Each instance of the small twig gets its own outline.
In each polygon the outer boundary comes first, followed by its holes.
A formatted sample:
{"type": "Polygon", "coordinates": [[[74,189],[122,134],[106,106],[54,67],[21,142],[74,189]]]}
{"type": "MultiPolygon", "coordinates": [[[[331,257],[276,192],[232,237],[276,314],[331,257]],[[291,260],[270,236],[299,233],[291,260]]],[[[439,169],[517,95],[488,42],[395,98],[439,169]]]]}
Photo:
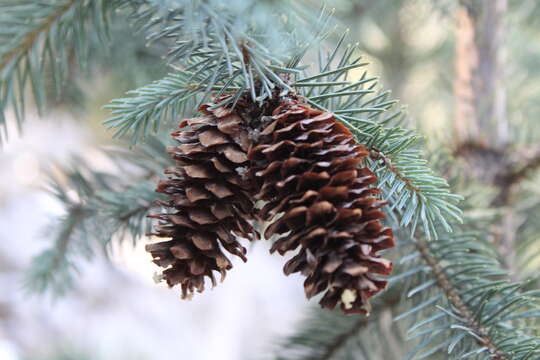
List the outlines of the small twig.
{"type": "Polygon", "coordinates": [[[508,160],[504,150],[488,145],[484,142],[479,140],[470,140],[470,139],[457,144],[453,152],[454,156],[463,160],[469,169],[468,174],[485,184],[495,185],[508,170],[508,160]]]}
{"type": "Polygon", "coordinates": [[[125,213],[117,219],[120,220],[118,221],[124,222],[128,221],[130,218],[138,214],[143,212],[146,213],[150,208],[151,210],[151,205],[149,206],[140,206],[133,209],[125,213]]]}
{"type": "Polygon", "coordinates": [[[516,232],[519,226],[516,219],[517,215],[512,205],[513,203],[512,195],[515,191],[518,185],[529,177],[531,173],[540,167],[540,146],[532,149],[526,149],[514,152],[515,156],[509,162],[504,173],[498,178],[496,184],[499,188],[499,192],[492,202],[493,205],[505,208],[499,231],[495,233],[495,241],[501,255],[502,262],[507,269],[509,269],[512,280],[518,280],[519,270],[517,267],[517,256],[515,247],[516,237],[516,232]]]}
{"type": "Polygon", "coordinates": [[[496,186],[500,187],[501,191],[493,205],[506,205],[513,186],[519,184],[528,177],[530,173],[540,168],[540,147],[528,148],[517,150],[508,149],[503,150],[491,147],[479,142],[467,141],[459,144],[454,151],[454,155],[462,158],[471,164],[472,171],[477,164],[478,166],[478,179],[485,183],[489,183],[496,186]],[[491,175],[486,175],[487,171],[491,175]]]}
{"type": "Polygon", "coordinates": [[[408,177],[404,176],[400,170],[393,164],[392,160],[388,157],[382,152],[376,149],[372,148],[370,151],[370,158],[376,161],[382,161],[382,165],[386,167],[387,170],[395,174],[398,179],[406,184],[406,186],[409,190],[418,193],[422,191],[416,187],[408,177]]]}
{"type": "Polygon", "coordinates": [[[540,168],[540,147],[536,147],[531,149],[524,149],[520,151],[513,151],[514,156],[509,156],[509,160],[502,162],[504,168],[500,171],[499,175],[495,180],[495,185],[499,187],[499,192],[493,201],[492,204],[496,206],[508,206],[511,202],[511,196],[517,185],[518,185],[529,177],[531,173],[540,168]]]}

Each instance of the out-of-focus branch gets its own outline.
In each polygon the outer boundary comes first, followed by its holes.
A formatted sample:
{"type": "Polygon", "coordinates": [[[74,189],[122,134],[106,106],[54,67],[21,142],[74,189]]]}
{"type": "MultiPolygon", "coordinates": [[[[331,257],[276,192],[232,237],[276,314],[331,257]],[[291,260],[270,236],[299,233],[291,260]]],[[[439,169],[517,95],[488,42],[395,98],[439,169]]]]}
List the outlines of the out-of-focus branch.
{"type": "Polygon", "coordinates": [[[517,281],[519,272],[517,268],[517,256],[515,246],[517,230],[521,224],[518,215],[513,207],[518,186],[531,175],[531,173],[540,168],[540,146],[536,146],[517,150],[510,148],[502,149],[486,146],[477,143],[469,142],[461,144],[454,154],[459,157],[463,158],[468,166],[468,173],[484,184],[494,186],[498,189],[496,195],[491,202],[492,206],[500,208],[501,212],[501,221],[493,229],[493,243],[497,248],[502,262],[509,271],[512,280],[517,281]]]}
{"type": "Polygon", "coordinates": [[[465,160],[469,168],[469,173],[482,182],[486,184],[497,186],[499,189],[499,193],[491,203],[495,206],[507,206],[511,201],[511,195],[516,186],[529,177],[531,173],[540,168],[540,146],[527,147],[522,149],[515,150],[510,148],[506,149],[499,149],[474,142],[463,142],[454,150],[454,155],[465,160]]]}
{"type": "Polygon", "coordinates": [[[532,172],[540,168],[540,146],[535,146],[533,147],[525,148],[519,151],[517,151],[512,162],[515,164],[513,170],[508,173],[506,180],[507,184],[516,184],[522,181],[528,177],[532,172]]]}
{"type": "Polygon", "coordinates": [[[512,151],[507,155],[504,153],[500,153],[499,162],[496,175],[493,179],[493,184],[499,188],[499,192],[492,203],[495,206],[508,206],[512,201],[511,196],[517,186],[526,179],[531,173],[540,168],[540,146],[533,146],[535,147],[524,148],[520,150],[512,151]]]}
{"type": "Polygon", "coordinates": [[[76,0],[69,0],[64,6],[59,7],[57,11],[52,13],[51,15],[44,19],[43,23],[38,27],[27,34],[20,43],[20,44],[1,56],[0,61],[0,70],[3,70],[9,63],[12,59],[25,53],[29,51],[31,47],[35,45],[36,41],[41,34],[49,30],[57,20],[61,18],[65,13],[71,9],[76,2],[76,0]]]}

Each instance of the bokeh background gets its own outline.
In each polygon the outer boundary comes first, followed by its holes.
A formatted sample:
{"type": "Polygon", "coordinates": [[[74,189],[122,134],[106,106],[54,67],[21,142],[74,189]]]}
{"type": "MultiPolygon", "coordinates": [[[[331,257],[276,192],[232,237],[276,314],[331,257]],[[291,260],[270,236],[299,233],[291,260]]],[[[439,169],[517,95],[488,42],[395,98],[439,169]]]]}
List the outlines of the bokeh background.
{"type": "MultiPolygon", "coordinates": [[[[127,241],[114,248],[110,260],[98,255],[90,262],[82,261],[74,290],[61,297],[31,294],[24,286],[25,272],[34,256],[47,245],[51,220],[63,214],[61,205],[44,190],[46,167],[52,163],[66,163],[75,155],[95,167],[111,167],[110,162],[94,149],[115,144],[100,122],[108,116],[102,108],[110,99],[122,96],[126,90],[145,84],[165,74],[159,48],[148,48],[126,24],[118,23],[114,31],[124,32],[123,41],[115,45],[115,51],[103,58],[103,66],[95,66],[88,75],[73,74],[78,85],[67,91],[68,98],[50,100],[57,105],[40,117],[35,110],[29,110],[23,133],[18,134],[13,114],[7,114],[11,137],[0,153],[0,360],[105,359],[109,360],[168,359],[234,360],[243,359],[269,359],[281,338],[291,333],[312,304],[304,301],[301,276],[284,277],[281,269],[285,260],[278,255],[268,256],[268,244],[261,242],[249,246],[249,263],[234,267],[223,285],[194,297],[193,301],[181,301],[177,292],[152,281],[155,268],[144,249],[144,241],[134,247],[127,241]]],[[[340,26],[350,29],[350,42],[358,42],[369,64],[369,74],[381,76],[381,82],[406,108],[412,125],[425,135],[428,148],[451,147],[454,108],[453,89],[455,50],[455,2],[428,0],[332,0],[340,26]]],[[[508,96],[508,114],[517,138],[533,142],[540,126],[519,126],[536,120],[540,111],[540,8],[537,0],[509,0],[504,38],[505,54],[503,73],[508,96]]]]}

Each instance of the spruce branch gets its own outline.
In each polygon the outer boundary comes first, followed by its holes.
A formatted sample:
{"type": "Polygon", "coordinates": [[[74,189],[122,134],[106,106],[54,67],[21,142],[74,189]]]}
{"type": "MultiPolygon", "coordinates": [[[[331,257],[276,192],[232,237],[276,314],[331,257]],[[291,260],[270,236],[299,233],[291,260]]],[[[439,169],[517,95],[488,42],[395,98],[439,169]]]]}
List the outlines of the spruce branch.
{"type": "Polygon", "coordinates": [[[60,176],[50,177],[48,190],[63,206],[65,213],[60,218],[52,223],[55,234],[49,247],[34,258],[27,272],[27,286],[30,290],[40,292],[50,292],[55,295],[63,295],[73,287],[81,260],[93,258],[98,249],[106,255],[113,240],[120,241],[130,239],[134,244],[152,229],[146,214],[155,206],[154,179],[170,161],[165,155],[164,144],[155,138],[150,138],[145,145],[139,148],[137,152],[131,152],[109,149],[108,154],[113,164],[117,165],[119,171],[110,173],[95,170],[83,165],[86,161],[77,158],[72,161],[72,165],[60,168],[60,176]],[[124,169],[125,161],[130,161],[131,169],[124,169]]]}
{"type": "Polygon", "coordinates": [[[82,202],[66,208],[66,213],[59,222],[54,222],[53,226],[60,230],[51,247],[42,252],[34,258],[28,272],[27,285],[30,290],[40,292],[50,291],[53,295],[62,295],[72,288],[74,283],[74,277],[78,269],[78,264],[83,258],[92,259],[97,248],[106,250],[116,236],[120,240],[131,238],[134,243],[142,236],[150,231],[150,223],[146,217],[153,205],[154,195],[152,183],[141,183],[140,185],[128,186],[119,195],[117,190],[97,190],[81,200],[82,202]]]}
{"type": "MultiPolygon", "coordinates": [[[[348,93],[357,90],[374,90],[374,84],[364,88],[367,75],[363,74],[358,81],[347,81],[347,61],[340,60],[339,65],[330,70],[330,65],[335,59],[335,52],[331,52],[319,70],[330,75],[313,78],[308,77],[311,91],[306,100],[311,104],[325,110],[336,112],[341,120],[355,133],[359,142],[365,144],[371,152],[371,166],[379,176],[378,187],[382,189],[384,198],[388,201],[390,210],[394,210],[400,229],[406,231],[422,229],[426,238],[433,241],[423,240],[401,259],[402,263],[413,263],[410,268],[395,276],[402,279],[411,278],[417,283],[409,292],[411,308],[396,319],[429,314],[436,310],[436,314],[410,328],[408,336],[412,339],[421,339],[406,358],[423,359],[445,350],[455,358],[479,356],[486,354],[500,358],[526,358],[537,351],[538,341],[509,320],[525,316],[538,306],[533,294],[518,291],[519,286],[501,280],[507,275],[493,259],[493,253],[486,244],[473,237],[458,234],[444,239],[440,235],[452,230],[451,221],[460,220],[461,211],[455,204],[461,197],[450,193],[447,182],[434,174],[421,157],[417,147],[418,137],[411,132],[400,127],[401,116],[398,111],[389,111],[394,104],[385,92],[348,93]],[[520,334],[519,345],[509,345],[513,332],[520,334]],[[433,327],[425,327],[433,321],[433,327]]],[[[340,340],[348,337],[352,333],[348,329],[341,329],[337,336],[331,335],[342,351],[346,346],[340,340]]],[[[344,51],[344,58],[350,58],[352,52],[344,51]]]]}
{"type": "Polygon", "coordinates": [[[509,154],[509,159],[505,171],[501,174],[497,180],[497,184],[500,188],[500,193],[494,203],[499,203],[504,204],[508,202],[512,191],[515,187],[525,180],[535,171],[540,167],[540,147],[536,146],[527,148],[519,149],[513,154],[509,154]]]}
{"type": "Polygon", "coordinates": [[[129,238],[135,245],[140,238],[151,231],[151,225],[146,216],[154,206],[156,198],[153,183],[144,180],[139,183],[131,184],[125,187],[120,193],[116,190],[103,191],[96,193],[89,205],[94,212],[95,216],[94,222],[102,224],[104,228],[97,237],[104,247],[108,246],[116,236],[119,242],[129,238]]]}
{"type": "Polygon", "coordinates": [[[55,0],[44,3],[26,0],[11,4],[0,4],[0,26],[4,30],[0,36],[0,131],[0,143],[8,137],[5,113],[9,105],[13,108],[19,130],[21,132],[26,102],[26,90],[29,83],[32,90],[33,99],[39,111],[44,108],[47,86],[52,82],[54,93],[58,96],[62,95],[62,90],[66,85],[70,68],[76,63],[81,70],[86,70],[90,57],[90,47],[100,44],[102,51],[106,42],[110,12],[117,5],[117,1],[105,1],[55,0]]]}
{"type": "Polygon", "coordinates": [[[457,311],[460,317],[464,319],[467,327],[475,332],[479,336],[478,343],[481,346],[486,346],[489,353],[495,355],[492,359],[501,360],[509,360],[493,342],[487,330],[473,317],[473,313],[450,282],[441,265],[432,254],[426,241],[422,239],[417,238],[414,243],[426,264],[431,268],[431,271],[436,280],[438,285],[445,294],[449,301],[457,311]]]}
{"type": "MultiPolygon", "coordinates": [[[[325,55],[320,54],[321,61],[314,74],[308,74],[301,62],[306,49],[304,37],[297,34],[285,47],[297,49],[290,54],[268,38],[281,39],[291,23],[269,16],[278,31],[267,34],[267,19],[256,26],[250,20],[283,13],[271,5],[262,12],[254,5],[245,9],[236,1],[224,7],[225,2],[213,1],[200,2],[178,1],[173,8],[164,7],[165,2],[138,0],[122,2],[131,12],[130,17],[134,25],[148,32],[150,41],[163,41],[171,47],[167,60],[174,70],[172,74],[154,83],[130,93],[131,97],[115,100],[109,107],[114,114],[105,124],[115,129],[116,136],[130,135],[134,142],[166,125],[165,121],[186,113],[210,96],[235,93],[218,106],[234,105],[240,96],[248,92],[260,105],[277,94],[282,96],[292,91],[302,94],[313,107],[333,112],[372,153],[367,163],[378,175],[382,196],[388,203],[388,213],[399,220],[398,230],[410,233],[422,232],[422,238],[434,240],[415,240],[411,250],[399,262],[413,264],[396,277],[413,279],[414,286],[408,293],[410,308],[397,319],[422,316],[406,333],[417,342],[408,357],[420,359],[445,353],[451,358],[529,359],[538,354],[539,340],[528,334],[527,328],[538,315],[536,293],[522,291],[520,285],[505,282],[506,274],[493,259],[492,248],[481,239],[463,234],[439,236],[452,229],[451,222],[461,220],[461,210],[455,205],[461,198],[451,193],[447,182],[434,173],[421,156],[419,136],[403,127],[403,117],[389,93],[377,89],[377,79],[364,74],[353,77],[364,65],[354,46],[342,47],[345,36],[338,41],[338,46],[325,55]]],[[[140,165],[143,174],[127,184],[113,174],[94,176],[95,171],[75,171],[73,187],[80,196],[74,206],[66,206],[67,215],[49,263],[41,259],[38,264],[55,271],[62,264],[70,265],[69,253],[78,251],[78,244],[89,246],[92,240],[78,236],[89,233],[87,224],[103,226],[99,246],[106,246],[114,238],[123,239],[126,232],[136,241],[148,226],[145,216],[155,196],[150,181],[157,172],[140,165]]],[[[369,329],[384,333],[363,318],[334,318],[294,340],[307,352],[310,359],[330,359],[364,347],[360,335],[370,336],[369,329]]],[[[71,11],[67,9],[56,18],[44,17],[52,23],[43,32],[51,32],[55,24],[71,11]]],[[[67,205],[73,205],[66,191],[62,190],[60,200],[67,205]]],[[[41,37],[30,32],[28,36],[37,42],[41,37]]],[[[539,166],[532,161],[525,173],[539,166]]],[[[29,71],[43,70],[32,66],[28,59],[29,71]]],[[[17,59],[8,53],[8,61],[17,59]]],[[[147,158],[132,161],[149,162],[147,158]]],[[[374,310],[375,317],[383,313],[374,310]]]]}
{"type": "Polygon", "coordinates": [[[495,216],[492,221],[498,223],[496,227],[489,224],[483,224],[492,228],[494,243],[498,248],[499,255],[505,267],[510,271],[510,275],[514,280],[518,280],[519,274],[523,272],[523,265],[519,263],[520,253],[522,248],[534,249],[534,244],[523,240],[520,231],[522,218],[527,216],[524,211],[520,210],[521,195],[517,190],[522,188],[524,181],[530,178],[540,165],[540,149],[536,146],[498,149],[475,141],[469,141],[459,145],[454,153],[463,163],[471,177],[480,184],[488,185],[494,188],[495,193],[490,203],[491,207],[495,208],[495,216]]]}
{"type": "Polygon", "coordinates": [[[387,157],[384,153],[375,149],[371,149],[370,157],[373,161],[378,162],[387,169],[391,173],[395,174],[396,178],[403,182],[408,189],[412,192],[420,193],[422,190],[415,186],[412,180],[405,176],[399,169],[392,161],[391,159],[387,157]]]}
{"type": "Polygon", "coordinates": [[[452,359],[468,356],[485,356],[496,359],[526,359],[533,354],[537,354],[540,339],[524,324],[534,322],[539,307],[538,292],[522,290],[523,284],[508,282],[507,273],[494,258],[494,251],[486,241],[467,233],[457,234],[430,242],[415,237],[413,243],[420,256],[409,265],[415,269],[420,262],[429,265],[429,277],[414,279],[417,284],[409,293],[407,297],[417,297],[417,304],[396,318],[397,320],[422,314],[421,319],[408,330],[409,338],[414,339],[423,338],[409,354],[409,358],[420,358],[447,349],[448,354],[452,354],[452,359]],[[441,291],[433,289],[434,282],[441,291]]]}
{"type": "Polygon", "coordinates": [[[334,359],[336,354],[343,349],[347,342],[352,341],[358,336],[361,336],[361,332],[366,330],[367,327],[373,322],[378,320],[384,311],[388,310],[394,310],[400,304],[400,297],[392,291],[389,295],[381,296],[381,299],[375,305],[373,309],[374,316],[369,318],[359,317],[355,320],[349,330],[339,334],[334,338],[330,338],[330,341],[321,355],[317,357],[317,359],[324,360],[329,360],[334,359]]]}
{"type": "Polygon", "coordinates": [[[34,46],[35,46],[39,36],[43,33],[48,32],[55,22],[74,6],[77,0],[70,0],[54,11],[39,24],[38,27],[30,31],[22,37],[18,45],[5,53],[2,54],[0,58],[0,72],[2,72],[7,65],[14,59],[21,56],[29,51],[34,46]]]}
{"type": "Polygon", "coordinates": [[[336,352],[340,350],[348,340],[358,335],[358,333],[362,328],[366,326],[367,322],[365,319],[360,318],[351,326],[350,330],[338,335],[333,341],[333,342],[329,344],[325,351],[320,357],[321,360],[327,360],[332,359],[336,352]]]}
{"type": "MultiPolygon", "coordinates": [[[[292,73],[301,72],[298,63],[311,44],[325,37],[329,15],[323,11],[318,19],[300,5],[284,0],[264,4],[235,1],[231,3],[215,0],[204,2],[180,1],[166,11],[158,4],[145,0],[131,2],[123,1],[123,8],[129,9],[131,21],[145,31],[150,42],[165,41],[172,46],[166,61],[177,71],[157,82],[129,93],[130,97],[114,100],[107,108],[112,110],[112,116],[104,122],[106,126],[115,130],[115,136],[129,135],[133,143],[157,131],[164,118],[183,113],[186,106],[200,104],[212,97],[219,97],[223,94],[249,92],[253,100],[261,104],[266,99],[272,98],[278,90],[282,96],[293,89],[286,79],[292,73]],[[286,7],[288,11],[287,21],[279,16],[286,7]],[[293,23],[306,25],[302,31],[299,25],[291,29],[293,23]]],[[[236,97],[229,97],[220,106],[235,102],[236,97]]]]}
{"type": "Polygon", "coordinates": [[[47,191],[63,205],[65,212],[61,218],[51,224],[54,234],[52,245],[34,258],[27,274],[26,285],[30,290],[41,292],[51,289],[54,295],[62,295],[72,288],[74,281],[74,274],[78,269],[72,258],[87,255],[91,251],[90,240],[86,221],[94,214],[87,204],[87,200],[95,191],[97,185],[106,182],[106,177],[100,173],[85,174],[85,170],[73,167],[65,170],[61,176],[51,177],[48,182],[47,191]]]}
{"type": "Polygon", "coordinates": [[[73,254],[77,252],[72,247],[72,242],[87,216],[91,215],[89,211],[81,206],[73,206],[63,218],[58,221],[53,223],[54,229],[57,233],[53,246],[43,251],[33,259],[26,279],[26,285],[30,290],[42,293],[50,289],[52,294],[59,296],[64,294],[73,287],[74,279],[73,275],[77,271],[77,267],[72,260],[73,254]]]}
{"type": "Polygon", "coordinates": [[[540,168],[540,147],[534,146],[535,147],[521,149],[518,153],[517,159],[515,161],[521,163],[519,167],[513,172],[511,178],[515,179],[514,182],[523,180],[525,178],[532,172],[540,168]]]}
{"type": "Polygon", "coordinates": [[[133,134],[131,140],[135,142],[151,133],[158,133],[162,121],[174,119],[180,114],[185,114],[189,105],[195,106],[197,93],[204,88],[195,83],[191,73],[179,72],[176,74],[172,74],[147,86],[128,92],[133,97],[114,100],[107,108],[111,110],[113,116],[103,122],[107,127],[115,129],[114,136],[119,137],[129,133],[133,134]]]}

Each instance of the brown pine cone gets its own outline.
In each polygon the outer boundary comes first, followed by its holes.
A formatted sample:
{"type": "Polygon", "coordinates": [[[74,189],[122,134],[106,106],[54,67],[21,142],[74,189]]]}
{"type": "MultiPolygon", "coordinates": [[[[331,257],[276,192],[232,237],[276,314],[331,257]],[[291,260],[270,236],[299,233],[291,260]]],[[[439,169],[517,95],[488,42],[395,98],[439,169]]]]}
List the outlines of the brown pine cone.
{"type": "Polygon", "coordinates": [[[378,180],[368,168],[358,167],[368,153],[365,148],[356,143],[350,131],[343,125],[335,120],[333,114],[313,109],[295,98],[284,102],[274,110],[270,122],[264,126],[257,145],[251,148],[248,155],[252,166],[249,172],[258,189],[255,199],[267,201],[259,215],[271,223],[264,233],[266,238],[281,234],[272,247],[272,252],[277,250],[280,254],[300,248],[299,253],[286,263],[284,270],[286,274],[300,272],[307,277],[304,285],[307,298],[325,292],[320,302],[321,306],[332,309],[339,304],[344,313],[370,313],[368,298],[385,288],[387,282],[377,278],[376,274],[389,274],[393,268],[391,262],[377,255],[377,251],[394,246],[392,230],[383,226],[379,220],[385,215],[378,209],[385,204],[372,195],[378,194],[378,189],[369,186],[378,180]]]}
{"type": "Polygon", "coordinates": [[[172,133],[172,137],[178,142],[177,146],[169,147],[168,151],[176,162],[176,166],[165,171],[169,178],[160,182],[156,191],[168,195],[169,199],[159,204],[169,209],[167,213],[149,216],[159,220],[156,230],[155,236],[170,238],[171,240],[147,245],[146,250],[150,252],[156,264],[165,268],[161,276],[171,287],[180,283],[183,298],[191,297],[195,289],[202,293],[204,289],[204,276],[209,277],[215,287],[216,283],[213,271],[220,272],[222,280],[232,265],[230,261],[224,254],[223,249],[245,260],[246,249],[238,242],[237,236],[249,239],[257,236],[248,221],[252,218],[253,210],[249,184],[242,178],[243,171],[248,165],[247,151],[250,146],[250,141],[242,119],[236,111],[222,107],[211,110],[209,104],[200,107],[204,116],[180,121],[180,130],[172,133]]]}
{"type": "Polygon", "coordinates": [[[379,191],[371,186],[377,179],[369,169],[360,166],[367,155],[366,149],[356,143],[350,131],[329,113],[313,109],[303,103],[300,97],[291,96],[277,104],[266,104],[266,108],[257,110],[247,102],[240,101],[235,110],[221,107],[211,110],[209,104],[200,107],[205,116],[180,122],[181,130],[172,134],[180,145],[168,149],[178,164],[165,172],[172,176],[158,185],[158,191],[169,195],[169,201],[160,204],[171,209],[170,213],[151,216],[160,220],[155,235],[172,239],[147,246],[157,264],[166,268],[162,275],[170,286],[181,284],[183,297],[190,297],[195,290],[204,290],[204,276],[208,276],[215,285],[214,270],[224,274],[232,265],[221,249],[239,256],[245,261],[245,249],[239,244],[237,237],[258,238],[250,223],[254,215],[270,223],[265,232],[266,238],[277,237],[270,251],[282,254],[299,248],[299,252],[284,267],[285,274],[300,272],[308,277],[303,285],[308,298],[324,292],[320,305],[332,309],[338,304],[345,313],[369,313],[368,298],[385,288],[387,282],[378,278],[376,274],[390,274],[393,264],[377,255],[377,251],[392,247],[394,243],[391,229],[382,226],[380,220],[385,215],[378,209],[385,204],[375,196],[379,191]],[[254,200],[267,202],[259,212],[254,209],[254,200]],[[251,119],[249,129],[243,117],[251,119]],[[256,141],[252,143],[247,130],[256,141]],[[266,112],[273,116],[261,116],[266,112]]]}

